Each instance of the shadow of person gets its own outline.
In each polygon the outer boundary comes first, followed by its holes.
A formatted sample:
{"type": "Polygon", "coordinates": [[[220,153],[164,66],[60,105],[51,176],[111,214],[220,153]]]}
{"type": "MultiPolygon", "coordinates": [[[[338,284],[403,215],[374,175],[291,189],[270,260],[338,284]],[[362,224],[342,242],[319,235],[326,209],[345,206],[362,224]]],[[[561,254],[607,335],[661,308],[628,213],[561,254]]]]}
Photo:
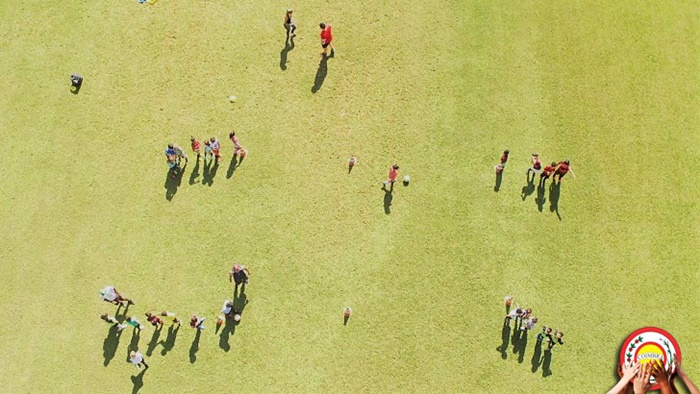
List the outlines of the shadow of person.
{"type": "Polygon", "coordinates": [[[189,359],[190,363],[192,363],[196,362],[196,353],[198,352],[199,348],[199,343],[201,335],[201,330],[197,328],[195,337],[193,341],[189,350],[189,359]]]}
{"type": "Polygon", "coordinates": [[[133,328],[131,341],[127,349],[126,356],[126,361],[129,362],[130,360],[130,353],[133,349],[133,351],[138,351],[138,346],[140,339],[140,330],[136,329],[134,329],[133,328]]]}
{"type": "Polygon", "coordinates": [[[514,329],[513,335],[511,341],[513,345],[513,354],[517,354],[519,350],[519,346],[520,336],[522,332],[519,328],[519,324],[514,324],[513,330],[514,329]]]}
{"type": "Polygon", "coordinates": [[[313,87],[311,88],[311,92],[314,93],[318,92],[321,88],[324,82],[328,72],[327,60],[331,57],[327,56],[322,56],[316,74],[313,87]]]}
{"type": "Polygon", "coordinates": [[[112,325],[109,330],[108,334],[103,343],[103,348],[104,366],[108,366],[110,362],[114,357],[119,343],[121,333],[118,330],[117,325],[112,325]]]}
{"type": "Polygon", "coordinates": [[[497,192],[499,191],[501,186],[502,180],[503,175],[502,172],[497,172],[496,175],[495,182],[494,191],[497,192]]]}
{"type": "Polygon", "coordinates": [[[496,348],[501,354],[502,359],[507,359],[507,351],[509,344],[510,340],[511,328],[509,323],[509,319],[504,319],[502,330],[502,344],[496,348]]]}
{"type": "Polygon", "coordinates": [[[560,221],[562,219],[558,209],[558,204],[560,196],[560,184],[553,181],[551,185],[550,184],[549,192],[550,208],[550,212],[555,212],[560,221]]]}
{"type": "Polygon", "coordinates": [[[133,384],[132,394],[134,394],[138,393],[140,389],[144,386],[143,380],[143,376],[144,376],[146,370],[144,369],[137,375],[131,377],[131,380],[133,384]]]}
{"type": "Polygon", "coordinates": [[[385,214],[389,215],[391,213],[391,209],[393,198],[393,190],[392,192],[393,187],[390,189],[386,189],[384,186],[382,189],[385,193],[383,202],[384,210],[385,214]]]}
{"type": "Polygon", "coordinates": [[[294,41],[294,37],[290,37],[290,38],[285,40],[284,48],[281,50],[280,55],[280,67],[283,71],[287,69],[287,65],[288,57],[289,52],[294,49],[295,46],[294,41]]]}
{"type": "Polygon", "coordinates": [[[193,184],[197,183],[197,178],[199,177],[200,161],[200,160],[197,156],[196,160],[195,165],[189,179],[189,184],[191,185],[195,185],[193,184]]]}
{"type": "Polygon", "coordinates": [[[215,161],[214,165],[210,168],[208,184],[210,186],[212,186],[214,182],[214,178],[216,175],[217,171],[219,167],[219,162],[217,161],[215,161]]]}
{"type": "Polygon", "coordinates": [[[167,353],[173,349],[176,341],[177,335],[181,326],[179,323],[176,327],[173,325],[169,327],[165,341],[160,341],[163,348],[161,351],[161,355],[165,356],[167,353]]]}
{"type": "Polygon", "coordinates": [[[542,362],[542,340],[538,338],[536,342],[536,347],[535,347],[533,356],[531,360],[532,366],[532,373],[536,373],[538,369],[542,362]]]}
{"type": "Polygon", "coordinates": [[[535,200],[538,207],[539,212],[542,212],[543,210],[544,205],[546,201],[545,194],[545,183],[541,181],[538,185],[537,190],[537,196],[536,200],[535,200]]]}
{"type": "Polygon", "coordinates": [[[227,172],[226,177],[228,179],[230,179],[232,177],[236,168],[237,162],[237,156],[232,156],[227,172]]]}
{"type": "Polygon", "coordinates": [[[542,375],[543,377],[547,377],[552,375],[551,366],[552,351],[547,350],[544,352],[544,356],[542,366],[542,371],[543,369],[542,375]]]}
{"type": "Polygon", "coordinates": [[[534,176],[531,181],[529,176],[528,174],[528,179],[526,185],[522,188],[521,193],[522,200],[525,201],[528,196],[532,194],[535,190],[534,180],[534,176]]]}
{"type": "Polygon", "coordinates": [[[224,326],[221,331],[219,335],[219,347],[226,352],[230,351],[231,347],[229,343],[229,337],[232,331],[235,329],[232,319],[226,318],[224,326]]]}
{"type": "Polygon", "coordinates": [[[165,196],[168,201],[172,201],[172,200],[177,192],[177,190],[181,183],[183,175],[188,164],[186,164],[176,172],[169,170],[167,174],[165,184],[166,194],[165,196]]]}
{"type": "Polygon", "coordinates": [[[520,337],[518,341],[518,354],[519,352],[518,360],[519,364],[524,362],[525,352],[527,346],[528,336],[528,331],[524,331],[520,337]]]}
{"type": "Polygon", "coordinates": [[[160,336],[163,326],[164,325],[160,325],[159,327],[155,329],[150,342],[149,342],[146,354],[147,356],[151,356],[156,347],[158,346],[159,342],[158,340],[160,336]]]}

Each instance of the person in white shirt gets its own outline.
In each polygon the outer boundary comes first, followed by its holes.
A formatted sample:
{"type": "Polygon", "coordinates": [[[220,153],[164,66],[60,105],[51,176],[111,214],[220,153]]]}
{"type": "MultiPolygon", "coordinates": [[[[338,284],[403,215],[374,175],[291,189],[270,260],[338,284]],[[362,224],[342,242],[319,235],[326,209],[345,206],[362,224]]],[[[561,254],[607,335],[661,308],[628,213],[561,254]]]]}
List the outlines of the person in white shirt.
{"type": "Polygon", "coordinates": [[[135,305],[135,303],[131,300],[119,293],[114,286],[107,286],[100,291],[100,295],[102,300],[109,302],[116,305],[121,305],[123,306],[125,302],[129,305],[135,305]]]}
{"type": "Polygon", "coordinates": [[[146,362],[143,356],[140,352],[132,351],[130,353],[130,357],[129,361],[140,369],[142,364],[144,366],[144,370],[149,368],[149,366],[146,362]]]}

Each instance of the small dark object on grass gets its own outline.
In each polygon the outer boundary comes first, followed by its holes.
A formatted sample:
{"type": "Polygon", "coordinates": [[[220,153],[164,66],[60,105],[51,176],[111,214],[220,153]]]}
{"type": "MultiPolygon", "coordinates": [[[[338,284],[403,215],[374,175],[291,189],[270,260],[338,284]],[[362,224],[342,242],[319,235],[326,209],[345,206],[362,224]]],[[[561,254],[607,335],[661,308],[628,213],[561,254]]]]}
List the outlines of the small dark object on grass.
{"type": "Polygon", "coordinates": [[[82,86],[83,78],[80,74],[75,73],[71,75],[71,87],[70,89],[72,93],[77,94],[82,86]]]}

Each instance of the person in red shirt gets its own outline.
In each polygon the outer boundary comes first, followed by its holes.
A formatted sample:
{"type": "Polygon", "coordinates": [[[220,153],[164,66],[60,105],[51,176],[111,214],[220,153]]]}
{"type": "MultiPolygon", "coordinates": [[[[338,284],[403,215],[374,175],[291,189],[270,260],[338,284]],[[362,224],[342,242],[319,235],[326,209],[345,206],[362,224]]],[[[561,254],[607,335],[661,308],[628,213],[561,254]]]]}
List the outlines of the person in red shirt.
{"type": "Polygon", "coordinates": [[[533,174],[533,183],[536,176],[536,175],[540,173],[542,169],[542,167],[540,159],[538,153],[534,153],[533,152],[531,162],[532,160],[532,165],[526,172],[528,182],[530,182],[529,177],[530,172],[534,173],[533,174]]]}
{"type": "Polygon", "coordinates": [[[144,315],[147,317],[147,321],[153,325],[154,327],[158,327],[159,325],[162,329],[163,324],[164,324],[162,319],[155,315],[149,312],[148,312],[144,315]]]}
{"type": "Polygon", "coordinates": [[[332,43],[333,38],[332,33],[332,27],[324,23],[320,23],[319,26],[321,29],[320,37],[321,39],[321,44],[323,49],[322,56],[328,56],[328,48],[330,45],[331,52],[331,56],[335,55],[334,54],[334,49],[332,43]]]}
{"type": "Polygon", "coordinates": [[[500,160],[499,164],[497,164],[494,168],[497,175],[502,173],[505,168],[508,159],[509,151],[510,150],[505,150],[500,160]]]}
{"type": "Polygon", "coordinates": [[[199,160],[200,156],[201,143],[193,136],[191,138],[191,146],[193,151],[197,156],[197,160],[199,160]]]}
{"type": "Polygon", "coordinates": [[[556,167],[554,172],[553,181],[556,181],[557,176],[559,176],[558,184],[559,183],[561,183],[562,178],[568,173],[570,172],[575,179],[575,175],[573,171],[570,167],[570,163],[568,159],[563,161],[559,162],[556,167]]]}
{"type": "Polygon", "coordinates": [[[390,167],[389,172],[389,178],[388,180],[383,182],[382,184],[382,188],[385,188],[387,184],[390,184],[390,190],[394,190],[393,189],[394,184],[398,178],[398,172],[399,168],[398,164],[395,164],[390,167]]]}
{"type": "Polygon", "coordinates": [[[545,166],[545,167],[540,174],[540,183],[543,187],[546,182],[546,181],[552,174],[555,170],[557,166],[557,162],[552,162],[551,165],[545,166]]]}

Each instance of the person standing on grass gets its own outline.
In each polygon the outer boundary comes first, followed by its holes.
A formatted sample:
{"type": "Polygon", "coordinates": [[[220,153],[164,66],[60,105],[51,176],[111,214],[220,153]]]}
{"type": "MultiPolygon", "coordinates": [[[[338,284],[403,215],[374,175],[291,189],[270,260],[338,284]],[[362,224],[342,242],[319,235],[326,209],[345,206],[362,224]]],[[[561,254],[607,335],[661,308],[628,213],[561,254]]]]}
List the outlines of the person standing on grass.
{"type": "Polygon", "coordinates": [[[213,158],[213,152],[210,141],[209,140],[205,140],[205,149],[204,160],[205,164],[209,159],[210,162],[213,158]]]}
{"type": "Polygon", "coordinates": [[[537,341],[538,343],[542,342],[546,337],[548,343],[552,341],[552,328],[547,326],[543,326],[543,328],[542,332],[537,335],[537,341]]]}
{"type": "Polygon", "coordinates": [[[174,319],[172,321],[173,325],[177,324],[179,325],[180,324],[180,320],[177,318],[175,313],[166,311],[162,311],[160,314],[161,317],[166,317],[174,319]]]}
{"type": "Polygon", "coordinates": [[[572,169],[571,167],[570,169],[570,164],[569,160],[565,160],[558,163],[554,171],[554,174],[552,178],[554,183],[557,179],[557,175],[559,178],[558,183],[560,184],[562,179],[566,174],[570,172],[575,179],[575,175],[572,169]]]}
{"type": "Polygon", "coordinates": [[[549,344],[547,350],[547,351],[551,351],[551,350],[557,343],[561,345],[563,345],[564,344],[563,339],[564,333],[558,330],[556,330],[553,339],[551,335],[549,337],[549,344]]]}
{"type": "Polygon", "coordinates": [[[119,322],[115,317],[111,316],[106,313],[103,314],[99,317],[104,321],[111,324],[116,325],[120,324],[119,323],[119,322]]]}
{"type": "Polygon", "coordinates": [[[531,171],[533,174],[533,181],[537,174],[541,173],[542,166],[539,157],[538,153],[533,153],[532,156],[531,160],[532,162],[532,166],[525,172],[529,182],[529,175],[531,171]]]}
{"type": "Polygon", "coordinates": [[[292,38],[296,36],[295,31],[297,27],[296,23],[293,19],[293,10],[289,8],[286,12],[284,20],[284,26],[286,30],[287,37],[287,41],[291,38],[292,38]]]}
{"type": "Polygon", "coordinates": [[[193,136],[192,135],[190,140],[191,142],[191,147],[193,151],[196,155],[197,156],[197,160],[199,160],[200,156],[201,142],[198,140],[193,136]]]}
{"type": "Polygon", "coordinates": [[[546,181],[554,172],[557,166],[557,162],[552,162],[551,165],[546,166],[543,170],[540,175],[540,183],[543,187],[546,182],[546,181]]]}
{"type": "Polygon", "coordinates": [[[131,316],[126,316],[125,320],[126,324],[131,325],[135,330],[139,330],[139,332],[142,328],[142,327],[139,321],[134,318],[130,317],[131,316]]]}
{"type": "Polygon", "coordinates": [[[211,148],[214,154],[215,159],[215,163],[218,163],[220,158],[220,144],[217,138],[215,137],[211,137],[210,142],[211,148]]]}
{"type": "Polygon", "coordinates": [[[242,158],[246,156],[246,152],[245,148],[241,145],[239,140],[234,131],[232,131],[229,135],[229,137],[232,142],[234,146],[234,150],[233,154],[234,158],[240,154],[242,158]]]}
{"type": "Polygon", "coordinates": [[[526,321],[524,326],[519,329],[522,331],[530,331],[534,329],[535,325],[538,321],[539,320],[535,317],[531,317],[526,321]]]}
{"type": "Polygon", "coordinates": [[[235,286],[237,290],[239,285],[243,284],[242,290],[248,282],[250,273],[248,269],[243,265],[239,264],[235,264],[229,274],[229,282],[235,282],[235,286]]]}
{"type": "Polygon", "coordinates": [[[178,162],[178,166],[180,163],[180,159],[184,159],[187,165],[188,162],[188,158],[187,158],[185,150],[180,146],[176,144],[173,144],[174,150],[175,150],[178,162]]]}
{"type": "Polygon", "coordinates": [[[119,293],[114,286],[108,286],[103,289],[99,292],[103,301],[109,302],[115,305],[119,305],[123,306],[125,302],[128,305],[135,305],[135,303],[131,300],[119,293]]]}
{"type": "Polygon", "coordinates": [[[190,327],[194,329],[201,330],[205,329],[204,328],[203,324],[205,320],[205,318],[200,318],[195,314],[191,316],[190,323],[190,327]]]}
{"type": "Polygon", "coordinates": [[[222,312],[226,318],[227,319],[228,319],[232,316],[233,312],[233,308],[234,306],[233,302],[229,300],[225,300],[221,310],[221,314],[222,312]]]}
{"type": "Polygon", "coordinates": [[[386,182],[385,180],[382,184],[384,189],[388,183],[390,186],[390,190],[393,190],[394,183],[397,181],[399,175],[398,172],[399,168],[398,164],[393,164],[395,165],[390,166],[388,177],[389,178],[386,182]]]}
{"type": "Polygon", "coordinates": [[[164,323],[162,319],[155,315],[149,312],[148,312],[144,315],[147,317],[147,321],[155,327],[158,328],[158,326],[162,327],[164,323]]]}
{"type": "Polygon", "coordinates": [[[144,367],[144,371],[149,368],[149,366],[146,362],[144,357],[143,356],[140,352],[132,351],[131,351],[129,355],[130,357],[129,361],[134,365],[140,370],[142,364],[144,367]]]}
{"type": "Polygon", "coordinates": [[[495,167],[496,174],[501,174],[505,168],[509,155],[509,150],[505,150],[502,155],[500,159],[500,162],[495,167]]]}
{"type": "Polygon", "coordinates": [[[334,56],[334,49],[332,43],[333,38],[332,33],[332,27],[323,22],[319,24],[321,31],[320,35],[321,41],[321,45],[323,49],[322,56],[328,56],[328,48],[330,45],[331,51],[331,55],[334,56]]]}

